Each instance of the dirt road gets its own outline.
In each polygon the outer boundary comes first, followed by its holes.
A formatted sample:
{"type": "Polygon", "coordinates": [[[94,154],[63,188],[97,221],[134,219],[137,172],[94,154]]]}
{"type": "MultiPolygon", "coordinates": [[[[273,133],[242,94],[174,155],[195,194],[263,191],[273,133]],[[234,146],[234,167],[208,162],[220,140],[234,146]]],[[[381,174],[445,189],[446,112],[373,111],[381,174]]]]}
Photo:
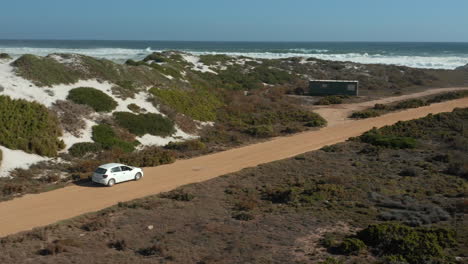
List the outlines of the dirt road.
{"type": "Polygon", "coordinates": [[[346,122],[329,127],[288,137],[277,138],[266,142],[186,160],[180,160],[173,164],[152,168],[145,169],[145,178],[138,182],[131,182],[117,185],[111,188],[92,186],[72,186],[41,194],[29,195],[6,202],[0,203],[0,236],[11,234],[54,223],[61,220],[71,218],[85,213],[99,210],[110,206],[122,201],[126,201],[170,190],[182,185],[204,181],[222,175],[261,164],[294,156],[306,152],[318,149],[324,146],[344,141],[350,137],[357,136],[373,127],[381,127],[385,125],[389,125],[401,120],[408,120],[423,117],[430,113],[448,112],[457,107],[468,107],[468,98],[436,104],[425,107],[398,112],[375,118],[346,122]]]}
{"type": "Polygon", "coordinates": [[[380,99],[358,103],[348,104],[344,104],[328,106],[312,106],[308,108],[319,114],[323,117],[328,121],[328,127],[333,126],[348,122],[353,120],[348,119],[348,118],[352,112],[359,111],[373,107],[376,104],[387,104],[410,99],[419,98],[426,96],[443,93],[464,90],[468,90],[468,87],[455,87],[451,88],[442,88],[432,89],[421,92],[397,96],[388,97],[380,99]]]}

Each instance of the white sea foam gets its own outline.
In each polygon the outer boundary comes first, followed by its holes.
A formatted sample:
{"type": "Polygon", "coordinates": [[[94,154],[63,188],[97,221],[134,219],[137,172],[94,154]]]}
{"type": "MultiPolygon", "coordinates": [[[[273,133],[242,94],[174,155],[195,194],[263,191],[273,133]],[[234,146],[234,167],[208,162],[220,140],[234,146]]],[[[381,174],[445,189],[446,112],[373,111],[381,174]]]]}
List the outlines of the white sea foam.
{"type": "MultiPolygon", "coordinates": [[[[410,56],[379,54],[355,53],[333,53],[329,50],[325,49],[303,49],[299,48],[286,50],[282,53],[266,52],[225,52],[180,50],[195,55],[218,54],[224,54],[232,56],[243,56],[255,58],[270,59],[276,59],[292,57],[314,58],[327,60],[340,61],[349,61],[358,63],[375,64],[390,64],[406,66],[418,68],[451,69],[468,64],[468,54],[459,55],[447,54],[440,54],[436,56],[410,56]]],[[[57,48],[8,47],[0,47],[0,52],[4,52],[16,57],[25,54],[33,54],[43,56],[54,53],[75,53],[112,60],[118,62],[123,62],[128,59],[141,59],[153,52],[159,52],[164,50],[154,50],[150,47],[143,49],[115,48],[87,48],[79,49],[57,48]]]]}

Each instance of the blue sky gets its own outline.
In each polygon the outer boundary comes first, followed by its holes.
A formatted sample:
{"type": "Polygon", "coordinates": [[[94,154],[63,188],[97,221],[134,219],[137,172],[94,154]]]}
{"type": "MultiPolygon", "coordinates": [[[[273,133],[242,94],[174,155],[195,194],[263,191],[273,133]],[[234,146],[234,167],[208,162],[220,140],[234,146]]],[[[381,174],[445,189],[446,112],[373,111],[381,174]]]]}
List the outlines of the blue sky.
{"type": "Polygon", "coordinates": [[[82,39],[179,40],[264,41],[459,41],[468,42],[468,0],[462,0],[167,0],[163,1],[155,0],[2,0],[0,22],[0,39],[82,39]]]}

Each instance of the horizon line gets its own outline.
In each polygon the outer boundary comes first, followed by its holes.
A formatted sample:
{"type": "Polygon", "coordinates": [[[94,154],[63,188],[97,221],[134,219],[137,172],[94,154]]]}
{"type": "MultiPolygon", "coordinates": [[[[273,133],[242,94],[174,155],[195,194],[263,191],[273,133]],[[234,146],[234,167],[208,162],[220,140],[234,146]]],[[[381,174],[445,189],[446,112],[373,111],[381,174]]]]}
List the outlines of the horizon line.
{"type": "Polygon", "coordinates": [[[231,43],[464,43],[468,43],[468,41],[413,41],[415,40],[407,41],[402,41],[388,40],[384,41],[380,40],[379,41],[375,40],[293,40],[289,41],[285,40],[147,40],[141,39],[137,40],[133,39],[85,39],[87,38],[79,39],[71,39],[49,38],[51,39],[43,38],[45,39],[39,38],[36,39],[32,38],[16,38],[18,39],[10,38],[0,38],[0,41],[104,41],[102,42],[109,41],[136,42],[197,42],[201,43],[206,42],[231,43]]]}

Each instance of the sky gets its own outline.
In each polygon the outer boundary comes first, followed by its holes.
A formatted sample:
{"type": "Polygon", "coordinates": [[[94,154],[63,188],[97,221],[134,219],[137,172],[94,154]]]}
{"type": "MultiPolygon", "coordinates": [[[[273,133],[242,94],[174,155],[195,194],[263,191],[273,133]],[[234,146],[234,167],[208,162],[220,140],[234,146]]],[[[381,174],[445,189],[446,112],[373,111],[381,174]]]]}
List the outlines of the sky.
{"type": "Polygon", "coordinates": [[[0,39],[74,39],[119,40],[175,40],[198,41],[409,41],[468,42],[468,0],[462,0],[163,0],[7,0],[1,0],[0,39]]]}

